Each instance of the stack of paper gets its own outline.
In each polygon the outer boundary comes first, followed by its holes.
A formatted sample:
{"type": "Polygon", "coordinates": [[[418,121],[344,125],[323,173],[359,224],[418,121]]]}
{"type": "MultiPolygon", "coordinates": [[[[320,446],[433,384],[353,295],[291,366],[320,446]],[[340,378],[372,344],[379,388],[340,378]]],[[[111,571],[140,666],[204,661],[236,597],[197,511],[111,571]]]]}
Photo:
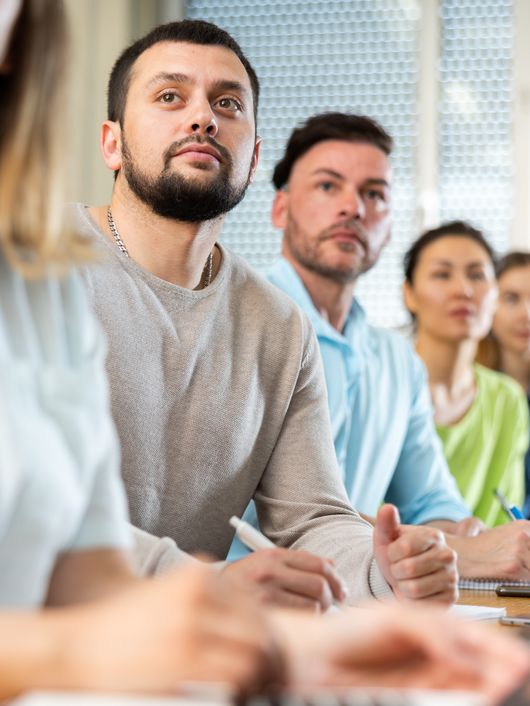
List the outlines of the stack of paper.
{"type": "Polygon", "coordinates": [[[478,605],[454,605],[449,612],[458,617],[466,620],[479,621],[490,621],[497,620],[506,615],[506,608],[502,607],[494,607],[478,605]]]}

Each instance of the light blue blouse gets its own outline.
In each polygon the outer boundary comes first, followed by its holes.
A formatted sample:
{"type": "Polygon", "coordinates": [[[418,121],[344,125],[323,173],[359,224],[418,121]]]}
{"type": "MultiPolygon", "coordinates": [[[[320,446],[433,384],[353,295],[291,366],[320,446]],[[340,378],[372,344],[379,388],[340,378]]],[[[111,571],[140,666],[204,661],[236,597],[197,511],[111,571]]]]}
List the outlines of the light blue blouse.
{"type": "Polygon", "coordinates": [[[117,439],[110,415],[107,385],[104,370],[104,347],[100,330],[91,314],[78,276],[73,273],[61,279],[51,278],[28,281],[13,272],[0,255],[0,607],[36,607],[45,600],[49,580],[58,553],[98,547],[130,547],[125,497],[119,476],[119,455],[117,439]]]}

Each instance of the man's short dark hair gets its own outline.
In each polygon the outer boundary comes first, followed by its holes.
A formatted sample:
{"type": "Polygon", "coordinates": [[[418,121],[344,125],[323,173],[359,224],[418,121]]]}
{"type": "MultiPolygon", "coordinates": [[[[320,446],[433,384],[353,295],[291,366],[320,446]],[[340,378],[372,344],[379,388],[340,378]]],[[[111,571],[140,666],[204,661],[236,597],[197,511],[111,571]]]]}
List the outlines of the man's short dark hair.
{"type": "Polygon", "coordinates": [[[253,97],[254,118],[257,114],[259,95],[259,81],[254,70],[238,44],[226,31],[211,23],[200,20],[184,20],[169,23],[158,26],[124,50],[115,63],[111,72],[108,86],[107,115],[108,119],[123,124],[126,101],[130,83],[132,67],[140,55],[152,46],[161,42],[183,42],[195,44],[225,47],[233,52],[243,64],[250,81],[253,97]]]}
{"type": "Polygon", "coordinates": [[[288,183],[292,169],[297,160],[316,144],[328,140],[335,140],[374,145],[387,155],[391,153],[393,146],[393,141],[389,134],[374,120],[365,116],[335,112],[328,112],[311,117],[302,125],[294,130],[287,144],[283,158],[276,165],[272,180],[276,189],[281,189],[288,183]]]}

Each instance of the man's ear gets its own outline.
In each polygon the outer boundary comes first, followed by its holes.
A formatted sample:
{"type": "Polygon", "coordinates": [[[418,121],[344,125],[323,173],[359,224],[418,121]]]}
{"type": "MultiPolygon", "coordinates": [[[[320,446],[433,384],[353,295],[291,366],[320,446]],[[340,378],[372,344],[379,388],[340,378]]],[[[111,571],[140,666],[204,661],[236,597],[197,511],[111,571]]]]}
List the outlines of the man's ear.
{"type": "Polygon", "coordinates": [[[290,197],[289,192],[284,190],[277,190],[272,204],[271,219],[274,227],[283,231],[287,228],[289,199],[290,197]]]}
{"type": "Polygon", "coordinates": [[[405,280],[402,287],[404,303],[407,310],[412,314],[416,314],[417,309],[414,292],[411,286],[407,280],[405,280]]]}
{"type": "Polygon", "coordinates": [[[255,173],[258,165],[260,149],[262,141],[261,137],[257,136],[254,148],[254,152],[252,157],[250,173],[249,178],[249,182],[252,183],[253,182],[255,173]]]}
{"type": "Polygon", "coordinates": [[[107,167],[112,171],[116,171],[120,169],[122,165],[121,140],[121,128],[119,122],[110,121],[106,121],[102,124],[100,138],[100,146],[104,161],[107,167]]]}

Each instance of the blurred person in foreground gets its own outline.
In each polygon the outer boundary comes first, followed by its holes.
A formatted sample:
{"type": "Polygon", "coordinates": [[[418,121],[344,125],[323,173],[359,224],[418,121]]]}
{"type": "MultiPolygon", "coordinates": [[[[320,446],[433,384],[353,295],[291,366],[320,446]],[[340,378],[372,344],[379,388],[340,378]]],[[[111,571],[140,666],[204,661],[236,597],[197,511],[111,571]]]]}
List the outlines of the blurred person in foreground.
{"type": "Polygon", "coordinates": [[[191,566],[159,583],[142,581],[132,572],[129,551],[131,544],[124,493],[119,475],[119,451],[109,409],[102,336],[89,308],[75,265],[93,258],[87,244],[62,227],[62,149],[66,131],[61,119],[64,113],[65,17],[59,0],[0,0],[0,354],[0,577],[0,699],[30,688],[74,688],[175,690],[182,681],[198,678],[226,681],[237,688],[260,687],[279,677],[277,649],[265,619],[239,589],[226,586],[207,569],[191,566]]]}

